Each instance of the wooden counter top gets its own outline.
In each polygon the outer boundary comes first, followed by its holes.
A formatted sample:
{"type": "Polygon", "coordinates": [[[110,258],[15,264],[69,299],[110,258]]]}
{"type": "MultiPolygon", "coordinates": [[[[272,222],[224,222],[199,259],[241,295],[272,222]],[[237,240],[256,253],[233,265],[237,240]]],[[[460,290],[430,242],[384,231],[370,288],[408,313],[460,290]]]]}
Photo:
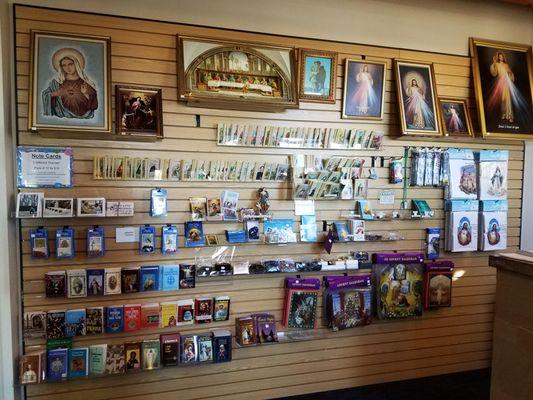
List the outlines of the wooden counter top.
{"type": "Polygon", "coordinates": [[[491,255],[489,258],[489,265],[496,268],[505,270],[528,276],[533,278],[533,253],[525,252],[518,253],[504,253],[496,255],[491,255]]]}

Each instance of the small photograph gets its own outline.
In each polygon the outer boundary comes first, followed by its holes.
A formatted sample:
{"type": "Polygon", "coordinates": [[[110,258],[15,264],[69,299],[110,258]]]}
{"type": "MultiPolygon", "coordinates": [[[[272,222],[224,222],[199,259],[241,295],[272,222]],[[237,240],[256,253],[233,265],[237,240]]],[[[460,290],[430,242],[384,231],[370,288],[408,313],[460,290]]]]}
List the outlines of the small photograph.
{"type": "Polygon", "coordinates": [[[106,209],[106,202],[105,198],[78,198],[77,201],[77,213],[78,217],[104,217],[106,209]]]}
{"type": "Polygon", "coordinates": [[[205,235],[206,241],[208,246],[217,246],[219,245],[217,235],[210,234],[206,234],[208,235],[205,235]]]}
{"type": "Polygon", "coordinates": [[[74,202],[72,198],[44,198],[43,207],[43,218],[73,217],[74,202]]]}
{"type": "Polygon", "coordinates": [[[16,218],[40,218],[42,215],[42,205],[43,193],[19,193],[17,197],[17,203],[16,218]]]}
{"type": "Polygon", "coordinates": [[[438,100],[440,108],[440,118],[442,130],[445,136],[458,136],[469,137],[473,136],[472,126],[466,100],[462,99],[451,99],[439,98],[438,100]]]}
{"type": "Polygon", "coordinates": [[[116,131],[118,135],[147,136],[157,138],[163,138],[162,121],[162,106],[161,89],[153,88],[129,87],[123,87],[116,85],[116,110],[117,114],[116,119],[116,131]]]}

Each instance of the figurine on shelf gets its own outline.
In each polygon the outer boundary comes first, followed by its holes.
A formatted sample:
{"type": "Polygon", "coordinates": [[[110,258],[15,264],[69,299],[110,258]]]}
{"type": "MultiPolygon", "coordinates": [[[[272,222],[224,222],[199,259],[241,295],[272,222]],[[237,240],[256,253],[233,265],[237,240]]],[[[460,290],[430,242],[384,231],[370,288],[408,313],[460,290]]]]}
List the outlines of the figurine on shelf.
{"type": "Polygon", "coordinates": [[[258,196],[259,198],[256,204],[257,209],[259,214],[261,215],[265,215],[268,213],[270,206],[269,198],[269,194],[265,187],[263,187],[258,190],[258,196]]]}

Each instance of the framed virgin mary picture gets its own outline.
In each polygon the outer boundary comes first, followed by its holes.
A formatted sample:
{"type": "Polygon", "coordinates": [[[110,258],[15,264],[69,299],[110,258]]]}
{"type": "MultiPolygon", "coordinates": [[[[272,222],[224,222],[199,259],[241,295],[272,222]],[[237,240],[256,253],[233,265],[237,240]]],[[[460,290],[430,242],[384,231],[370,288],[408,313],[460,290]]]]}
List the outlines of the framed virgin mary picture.
{"type": "Polygon", "coordinates": [[[385,87],[385,83],[386,63],[373,61],[361,60],[345,59],[345,69],[342,114],[342,118],[351,119],[370,119],[377,120],[383,118],[383,102],[385,87]]]}
{"type": "Polygon", "coordinates": [[[111,132],[110,37],[90,36],[31,30],[31,36],[29,106],[28,124],[31,131],[47,130],[60,131],[78,131],[111,132]]]}
{"type": "Polygon", "coordinates": [[[115,85],[116,115],[116,134],[124,136],[137,136],[156,139],[163,139],[162,118],[162,98],[161,89],[157,88],[152,88],[132,86],[125,86],[115,85]]]}
{"type": "Polygon", "coordinates": [[[338,54],[335,52],[301,49],[299,60],[300,73],[299,78],[299,98],[304,101],[326,103],[335,103],[337,59],[338,54]]]}
{"type": "Polygon", "coordinates": [[[528,45],[506,43],[470,38],[470,46],[475,92],[478,108],[480,128],[484,137],[489,137],[515,139],[533,139],[533,73],[532,48],[528,45]]]}
{"type": "Polygon", "coordinates": [[[439,127],[437,113],[436,89],[433,68],[433,64],[423,62],[400,60],[394,60],[395,68],[396,82],[401,128],[404,135],[442,136],[439,127]]]}
{"type": "Polygon", "coordinates": [[[469,111],[467,106],[466,99],[444,98],[438,98],[439,108],[439,114],[442,132],[446,136],[471,137],[473,136],[473,131],[469,111]]]}

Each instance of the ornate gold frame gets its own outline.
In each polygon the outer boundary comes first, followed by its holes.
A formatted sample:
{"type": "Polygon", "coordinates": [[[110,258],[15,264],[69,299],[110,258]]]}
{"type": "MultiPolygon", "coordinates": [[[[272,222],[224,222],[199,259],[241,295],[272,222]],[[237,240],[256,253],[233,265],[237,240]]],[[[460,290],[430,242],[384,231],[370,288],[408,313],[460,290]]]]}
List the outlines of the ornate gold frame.
{"type": "Polygon", "coordinates": [[[308,49],[300,49],[298,62],[299,64],[299,84],[298,95],[299,99],[309,102],[325,103],[332,104],[336,102],[336,90],[337,68],[337,61],[338,53],[334,52],[308,49]],[[308,95],[304,93],[305,67],[305,57],[312,56],[316,57],[329,58],[332,60],[332,65],[330,77],[330,94],[326,96],[316,95],[308,95]]]}
{"type": "Polygon", "coordinates": [[[400,116],[400,120],[402,132],[403,135],[413,135],[422,136],[439,137],[443,135],[439,127],[438,107],[436,85],[433,63],[420,61],[400,59],[394,59],[394,66],[395,74],[398,109],[400,116]],[[432,83],[429,86],[432,92],[432,97],[435,114],[435,130],[431,131],[408,129],[406,125],[404,114],[405,110],[403,105],[401,88],[402,88],[399,70],[400,64],[410,65],[429,68],[429,75],[432,83]]]}
{"type": "Polygon", "coordinates": [[[477,46],[481,46],[485,47],[502,48],[500,49],[526,53],[527,58],[531,100],[533,105],[533,66],[532,47],[524,44],[509,43],[475,38],[470,38],[470,53],[472,61],[472,70],[474,83],[475,95],[478,108],[479,123],[481,132],[484,138],[505,138],[513,140],[524,140],[533,139],[533,130],[527,134],[500,133],[487,131],[485,116],[485,112],[478,60],[477,46]]]}
{"type": "Polygon", "coordinates": [[[30,30],[30,59],[29,82],[28,113],[28,130],[35,132],[41,131],[72,132],[112,133],[112,108],[111,103],[112,99],[111,70],[111,38],[107,36],[81,35],[61,32],[50,31],[30,30]],[[106,120],[104,128],[96,127],[90,127],[76,126],[74,127],[51,125],[36,126],[36,101],[34,101],[36,77],[35,77],[37,65],[35,58],[36,35],[40,34],[49,35],[73,39],[92,39],[105,42],[105,59],[107,64],[104,69],[105,73],[105,80],[104,85],[108,93],[104,97],[104,116],[106,120]]]}
{"type": "Polygon", "coordinates": [[[386,62],[365,60],[361,59],[351,59],[345,58],[344,81],[343,88],[342,109],[341,119],[350,119],[373,120],[382,120],[384,113],[384,98],[385,94],[386,78],[387,64],[386,62]],[[383,66],[382,85],[382,90],[380,102],[381,102],[380,107],[381,112],[379,117],[375,117],[371,116],[367,117],[361,116],[347,116],[345,112],[346,96],[347,87],[348,71],[348,66],[350,62],[365,64],[372,64],[379,65],[383,66]]]}
{"type": "Polygon", "coordinates": [[[447,137],[474,137],[474,134],[469,110],[468,108],[466,99],[449,97],[439,97],[437,102],[438,104],[438,110],[440,126],[442,131],[442,134],[447,137]],[[444,116],[442,112],[442,103],[448,103],[461,104],[464,108],[467,130],[468,131],[467,135],[461,134],[450,134],[446,133],[446,128],[445,123],[444,116]]]}

